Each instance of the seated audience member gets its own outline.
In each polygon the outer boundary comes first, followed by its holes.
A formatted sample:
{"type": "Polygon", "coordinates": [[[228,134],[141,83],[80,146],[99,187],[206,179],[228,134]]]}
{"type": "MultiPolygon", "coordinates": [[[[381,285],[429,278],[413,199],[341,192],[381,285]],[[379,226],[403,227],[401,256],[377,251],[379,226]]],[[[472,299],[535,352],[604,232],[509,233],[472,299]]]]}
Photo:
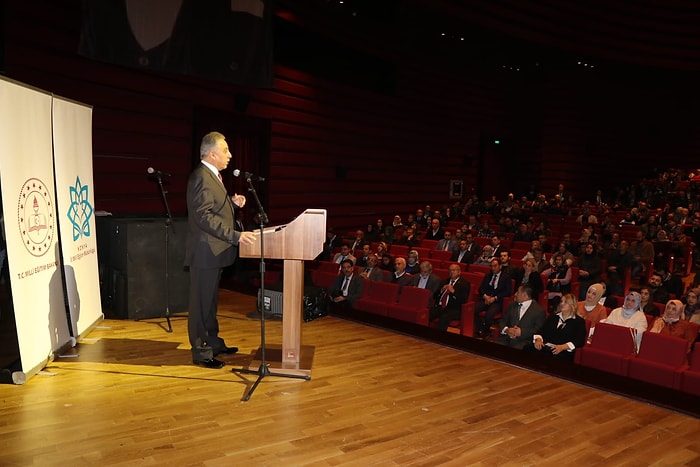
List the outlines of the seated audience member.
{"type": "Polygon", "coordinates": [[[335,306],[352,307],[357,299],[363,296],[363,282],[360,276],[354,273],[354,266],[352,260],[346,259],[341,264],[341,273],[335,281],[329,293],[331,301],[335,306]]]}
{"type": "Polygon", "coordinates": [[[577,300],[572,294],[564,294],[554,314],[549,316],[542,327],[534,336],[532,342],[526,345],[524,349],[534,351],[568,361],[573,361],[575,350],[583,346],[586,342],[586,329],[585,320],[576,314],[577,300]]]}
{"type": "Polygon", "coordinates": [[[361,249],[363,244],[366,243],[364,239],[364,234],[363,230],[359,229],[357,231],[356,229],[355,237],[353,241],[350,245],[350,251],[353,252],[353,251],[361,249]]]}
{"type": "Polygon", "coordinates": [[[564,264],[570,266],[574,264],[575,260],[574,254],[570,250],[570,245],[563,241],[558,243],[558,248],[553,254],[550,260],[550,265],[553,266],[554,264],[554,256],[558,255],[563,257],[564,264]]]}
{"type": "MultiPolygon", "coordinates": [[[[662,279],[662,284],[665,289],[668,293],[673,295],[672,299],[682,297],[685,287],[682,280],[678,275],[674,274],[666,268],[660,267],[656,271],[661,275],[662,279]]],[[[700,275],[696,275],[696,280],[700,276],[700,275]]]]}
{"type": "Polygon", "coordinates": [[[494,230],[490,227],[488,221],[485,220],[482,224],[482,225],[478,231],[477,236],[480,237],[493,237],[495,234],[494,230]]]}
{"type": "Polygon", "coordinates": [[[403,257],[399,257],[395,259],[394,264],[395,268],[391,280],[391,282],[399,284],[401,286],[410,285],[412,276],[406,272],[406,261],[403,257]]]}
{"type": "Polygon", "coordinates": [[[384,242],[383,241],[378,243],[376,253],[379,259],[383,258],[384,255],[388,253],[388,245],[384,242]]]}
{"type": "Polygon", "coordinates": [[[662,273],[658,271],[654,271],[649,278],[648,282],[648,286],[650,295],[650,302],[665,303],[670,299],[669,292],[665,287],[663,283],[662,273]]]}
{"type": "Polygon", "coordinates": [[[368,224],[366,229],[364,235],[365,240],[369,242],[379,241],[380,239],[380,235],[373,224],[368,224]]]}
{"type": "Polygon", "coordinates": [[[435,319],[439,319],[437,327],[441,330],[446,330],[449,326],[450,321],[460,319],[462,305],[468,300],[470,293],[470,282],[461,278],[461,267],[457,264],[451,264],[448,269],[449,273],[449,277],[441,285],[434,297],[435,305],[431,314],[431,321],[435,319]]]}
{"type": "Polygon", "coordinates": [[[636,239],[630,243],[630,252],[633,256],[632,269],[631,274],[632,278],[636,278],[645,273],[654,260],[655,255],[653,243],[644,236],[644,234],[641,230],[636,232],[636,239]]]}
{"type": "Polygon", "coordinates": [[[427,289],[431,291],[431,295],[435,295],[441,285],[441,279],[435,274],[433,272],[432,264],[428,261],[424,261],[420,263],[419,274],[413,275],[412,278],[411,286],[427,289]]]}
{"type": "Polygon", "coordinates": [[[491,241],[491,245],[493,249],[492,255],[495,257],[499,257],[502,250],[506,248],[507,247],[503,244],[502,239],[500,235],[496,234],[497,235],[493,235],[491,241]]]}
{"type": "Polygon", "coordinates": [[[523,266],[514,273],[513,278],[515,282],[516,291],[520,285],[528,285],[532,290],[530,297],[536,301],[538,300],[541,293],[543,292],[544,288],[541,276],[541,274],[536,270],[534,258],[528,258],[523,262],[523,266]]]}
{"type": "Polygon", "coordinates": [[[691,288],[686,295],[686,304],[684,308],[684,319],[692,323],[700,324],[700,288],[691,288]]]}
{"type": "Polygon", "coordinates": [[[430,227],[428,228],[423,236],[424,239],[429,240],[441,240],[444,236],[444,232],[442,228],[439,219],[432,219],[430,227]]]}
{"type": "Polygon", "coordinates": [[[381,262],[379,266],[381,269],[393,273],[395,269],[395,264],[393,256],[387,253],[384,253],[381,258],[381,262]]]}
{"type": "Polygon", "coordinates": [[[501,269],[504,274],[511,278],[514,278],[514,275],[517,273],[518,269],[510,263],[511,258],[509,249],[503,248],[500,252],[498,256],[501,262],[501,269]]]}
{"type": "Polygon", "coordinates": [[[435,247],[435,250],[440,250],[453,252],[457,249],[457,244],[452,237],[452,232],[446,229],[443,234],[443,239],[439,240],[435,247]]]}
{"type": "Polygon", "coordinates": [[[608,284],[607,289],[611,295],[622,294],[623,290],[622,282],[625,275],[626,269],[630,268],[634,259],[628,250],[629,245],[626,240],[621,240],[618,248],[609,255],[607,263],[607,268],[608,284]]]}
{"type": "Polygon", "coordinates": [[[584,300],[589,286],[600,281],[602,270],[602,264],[601,259],[597,252],[593,243],[588,242],[583,249],[583,253],[579,258],[578,263],[579,271],[580,295],[579,300],[584,300]]]}
{"type": "Polygon", "coordinates": [[[514,348],[521,349],[532,340],[535,333],[541,329],[546,319],[546,312],[533,297],[533,290],[530,284],[526,283],[519,286],[515,294],[515,299],[510,305],[505,313],[499,323],[500,335],[496,343],[509,346],[514,348]]]}
{"type": "Polygon", "coordinates": [[[339,253],[336,253],[333,259],[333,262],[341,264],[344,260],[349,259],[352,263],[354,265],[356,261],[355,257],[351,254],[350,247],[349,243],[344,243],[341,245],[341,249],[339,253]]]}
{"type": "Polygon", "coordinates": [[[641,299],[640,308],[644,314],[656,317],[660,316],[660,312],[659,308],[655,305],[651,298],[651,292],[649,286],[642,286],[639,291],[641,299]]]}
{"type": "Polygon", "coordinates": [[[474,264],[479,265],[490,265],[493,258],[493,247],[489,245],[485,245],[479,257],[475,260],[474,264]]]}
{"type": "Polygon", "coordinates": [[[366,267],[370,256],[372,254],[370,244],[365,242],[362,246],[362,256],[356,259],[356,266],[366,267]]]}
{"type": "Polygon", "coordinates": [[[410,250],[407,256],[406,265],[406,272],[412,275],[417,274],[419,270],[420,265],[418,252],[415,250],[410,250]]]}
{"type": "MultiPolygon", "coordinates": [[[[534,258],[534,253],[533,253],[536,248],[541,248],[541,244],[539,240],[532,240],[530,250],[527,251],[525,255],[521,258],[523,261],[529,258],[534,258]]],[[[544,252],[543,251],[542,258],[545,258],[544,252]]]]}
{"type": "Polygon", "coordinates": [[[460,240],[458,244],[458,249],[452,254],[451,261],[456,262],[467,264],[472,264],[475,259],[474,252],[478,248],[473,248],[477,245],[473,241],[470,233],[466,235],[472,239],[471,245],[469,244],[469,240],[465,239],[460,240]],[[470,252],[470,245],[472,249],[470,252]]]}
{"type": "Polygon", "coordinates": [[[382,268],[378,267],[379,259],[376,254],[370,254],[365,269],[358,274],[364,279],[371,281],[383,281],[383,275],[382,268]]]}
{"type": "Polygon", "coordinates": [[[571,270],[565,262],[564,256],[559,253],[555,253],[553,257],[553,263],[551,267],[545,270],[542,274],[548,278],[544,288],[548,291],[549,311],[551,314],[557,308],[562,296],[570,292],[572,276],[571,270]]]}
{"type": "Polygon", "coordinates": [[[636,292],[630,292],[625,298],[622,306],[611,311],[607,318],[600,320],[602,322],[627,327],[631,329],[635,340],[635,349],[639,349],[643,332],[647,330],[647,320],[640,308],[641,300],[640,294],[636,292]]]}
{"type": "Polygon", "coordinates": [[[490,265],[491,271],[485,275],[483,280],[479,288],[480,299],[476,301],[475,308],[474,323],[475,337],[485,338],[491,335],[490,327],[495,324],[495,316],[502,312],[503,299],[512,295],[512,279],[506,276],[502,273],[500,260],[496,258],[492,258],[490,265]],[[482,319],[479,314],[485,310],[485,317],[482,319]]]}
{"type": "Polygon", "coordinates": [[[534,263],[535,261],[535,266],[538,272],[541,273],[550,266],[550,265],[545,256],[543,249],[541,248],[534,248],[532,252],[534,263]]]}
{"type": "Polygon", "coordinates": [[[586,320],[590,322],[589,336],[593,334],[595,326],[601,319],[605,319],[607,316],[607,311],[605,306],[599,302],[604,292],[604,286],[600,283],[590,284],[585,295],[585,301],[579,301],[577,305],[577,314],[586,320]]]}
{"type": "Polygon", "coordinates": [[[405,228],[401,237],[395,242],[402,245],[406,245],[410,248],[417,246],[419,246],[420,242],[420,237],[413,226],[410,226],[405,228]]]}
{"type": "Polygon", "coordinates": [[[649,332],[659,333],[684,339],[688,342],[688,346],[687,353],[691,352],[693,343],[697,336],[689,322],[681,319],[683,307],[682,301],[676,299],[667,301],[663,316],[655,319],[649,332]]]}

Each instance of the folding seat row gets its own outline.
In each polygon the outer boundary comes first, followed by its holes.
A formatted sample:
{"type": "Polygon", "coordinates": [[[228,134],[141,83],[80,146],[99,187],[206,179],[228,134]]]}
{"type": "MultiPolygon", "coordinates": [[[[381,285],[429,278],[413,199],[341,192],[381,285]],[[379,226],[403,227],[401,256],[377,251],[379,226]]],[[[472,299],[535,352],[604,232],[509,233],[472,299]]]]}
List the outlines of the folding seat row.
{"type": "Polygon", "coordinates": [[[363,296],[355,301],[354,308],[358,310],[428,326],[432,296],[430,290],[411,286],[402,286],[389,282],[376,282],[364,281],[363,296]]]}
{"type": "Polygon", "coordinates": [[[688,342],[684,339],[648,331],[643,334],[639,351],[635,353],[633,336],[629,328],[605,323],[598,323],[590,343],[576,351],[575,362],[581,365],[620,375],[670,388],[674,388],[700,396],[700,347],[696,344],[691,359],[691,366],[687,364],[688,342]]]}

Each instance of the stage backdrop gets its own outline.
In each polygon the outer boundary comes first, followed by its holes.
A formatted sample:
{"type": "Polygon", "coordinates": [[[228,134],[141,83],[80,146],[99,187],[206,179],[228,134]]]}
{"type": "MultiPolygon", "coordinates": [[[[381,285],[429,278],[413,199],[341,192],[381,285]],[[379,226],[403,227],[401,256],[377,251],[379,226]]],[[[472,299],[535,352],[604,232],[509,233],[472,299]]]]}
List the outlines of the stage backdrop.
{"type": "Polygon", "coordinates": [[[92,162],[92,111],[90,107],[54,96],[53,103],[53,126],[54,160],[58,218],[64,275],[69,308],[69,323],[73,336],[77,339],[103,318],[100,295],[99,272],[97,253],[92,162]]]}
{"type": "Polygon", "coordinates": [[[22,371],[30,376],[43,368],[53,352],[71,344],[71,340],[66,313],[58,243],[52,148],[52,95],[0,77],[0,179],[9,268],[22,371]]]}

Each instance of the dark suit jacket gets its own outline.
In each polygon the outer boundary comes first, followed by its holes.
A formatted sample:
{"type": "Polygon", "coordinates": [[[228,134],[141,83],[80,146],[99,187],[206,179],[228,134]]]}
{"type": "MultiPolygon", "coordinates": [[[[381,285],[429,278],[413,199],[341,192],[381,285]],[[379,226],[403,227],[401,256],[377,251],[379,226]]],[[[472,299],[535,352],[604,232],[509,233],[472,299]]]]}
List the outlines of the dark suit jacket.
{"type": "Polygon", "coordinates": [[[546,319],[546,312],[537,301],[533,300],[523,316],[519,318],[519,309],[517,301],[513,301],[507,309],[499,323],[499,328],[501,331],[506,327],[512,327],[517,326],[521,328],[521,336],[512,339],[507,335],[501,334],[496,342],[501,344],[520,349],[532,341],[534,334],[540,330],[544,324],[546,319]]]}
{"type": "MultiPolygon", "coordinates": [[[[352,306],[357,299],[363,296],[363,279],[357,274],[353,274],[349,284],[346,299],[350,304],[352,306]]],[[[342,295],[342,288],[345,278],[345,274],[340,274],[336,279],[330,291],[330,296],[334,298],[342,295]]]]}
{"type": "MultiPolygon", "coordinates": [[[[441,286],[441,279],[435,273],[431,273],[427,280],[426,289],[430,290],[433,296],[439,290],[441,286]]],[[[412,277],[412,281],[410,285],[413,286],[418,287],[420,282],[421,277],[420,274],[417,274],[412,277]]]]}
{"type": "MultiPolygon", "coordinates": [[[[586,329],[585,320],[577,315],[572,318],[568,319],[563,327],[558,328],[559,318],[559,314],[552,314],[546,320],[543,326],[537,334],[541,335],[544,343],[550,343],[558,345],[569,342],[573,343],[576,348],[582,347],[586,341],[586,329]]],[[[557,357],[572,361],[574,357],[574,352],[561,352],[557,357]]]]}
{"type": "MultiPolygon", "coordinates": [[[[528,279],[528,285],[532,286],[533,292],[533,298],[536,302],[538,300],[540,295],[544,290],[544,286],[540,272],[533,271],[528,279]]],[[[522,283],[524,277],[525,271],[522,267],[516,271],[512,278],[515,280],[514,293],[522,283]]]]}
{"type": "Polygon", "coordinates": [[[187,187],[188,229],[185,257],[185,265],[201,268],[220,268],[228,266],[235,261],[237,254],[237,246],[241,233],[235,230],[234,206],[223,184],[209,168],[200,163],[193,171],[189,178],[187,187]]]}
{"type": "Polygon", "coordinates": [[[440,240],[444,238],[444,231],[441,226],[441,228],[434,234],[432,228],[429,227],[423,236],[423,239],[432,240],[440,240]]]}
{"type": "Polygon", "coordinates": [[[380,267],[376,266],[370,271],[368,276],[368,280],[373,281],[382,281],[384,280],[384,276],[383,271],[380,267]]]}
{"type": "MultiPolygon", "coordinates": [[[[464,258],[460,262],[469,264],[473,263],[480,254],[481,250],[479,246],[476,242],[471,242],[473,243],[467,245],[467,253],[465,256],[467,257],[466,261],[464,258]]],[[[451,260],[456,262],[460,252],[457,250],[453,256],[451,260]]]]}
{"type": "Polygon", "coordinates": [[[512,279],[502,272],[501,272],[495,288],[490,285],[491,280],[494,274],[490,272],[485,275],[478,292],[483,296],[484,294],[497,297],[497,302],[502,302],[503,298],[512,295],[512,279]]]}
{"type": "MultiPolygon", "coordinates": [[[[455,292],[449,295],[449,299],[446,308],[451,309],[461,309],[462,304],[466,303],[470,295],[471,287],[469,282],[459,277],[453,285],[455,292]]],[[[443,286],[449,283],[450,279],[448,278],[440,283],[440,286],[434,295],[434,301],[437,307],[439,305],[443,286]]]]}

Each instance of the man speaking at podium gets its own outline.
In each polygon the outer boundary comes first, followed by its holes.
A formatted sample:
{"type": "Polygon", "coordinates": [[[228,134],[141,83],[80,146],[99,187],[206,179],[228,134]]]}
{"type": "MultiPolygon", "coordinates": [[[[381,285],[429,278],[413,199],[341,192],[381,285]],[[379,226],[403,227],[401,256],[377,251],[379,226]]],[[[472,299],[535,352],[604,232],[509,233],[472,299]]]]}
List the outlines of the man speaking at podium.
{"type": "Polygon", "coordinates": [[[227,167],[231,157],[224,135],[213,131],[203,137],[200,147],[200,162],[190,175],[187,188],[188,231],[184,266],[189,266],[190,276],[188,330],[194,364],[210,368],[223,368],[224,362],[213,358],[219,354],[232,354],[238,351],[238,347],[228,347],[218,335],[219,328],[217,317],[218,291],[222,268],[231,265],[236,259],[239,243],[252,244],[256,238],[256,233],[247,231],[243,232],[235,230],[234,204],[240,208],[246,204],[245,196],[236,194],[229,198],[219,172],[227,167]]]}

